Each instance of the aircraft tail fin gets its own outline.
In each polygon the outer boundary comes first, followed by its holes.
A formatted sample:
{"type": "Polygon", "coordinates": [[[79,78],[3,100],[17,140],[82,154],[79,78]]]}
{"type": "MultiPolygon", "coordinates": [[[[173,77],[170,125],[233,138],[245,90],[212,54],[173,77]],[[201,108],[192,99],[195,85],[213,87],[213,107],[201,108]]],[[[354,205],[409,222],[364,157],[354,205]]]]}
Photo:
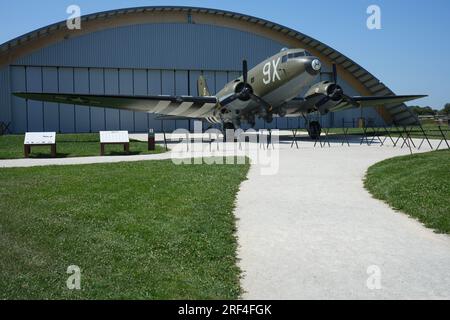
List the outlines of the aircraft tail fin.
{"type": "Polygon", "coordinates": [[[198,84],[197,82],[198,90],[198,96],[202,97],[206,96],[210,96],[210,94],[206,80],[204,77],[205,76],[200,75],[198,79],[198,84]]]}

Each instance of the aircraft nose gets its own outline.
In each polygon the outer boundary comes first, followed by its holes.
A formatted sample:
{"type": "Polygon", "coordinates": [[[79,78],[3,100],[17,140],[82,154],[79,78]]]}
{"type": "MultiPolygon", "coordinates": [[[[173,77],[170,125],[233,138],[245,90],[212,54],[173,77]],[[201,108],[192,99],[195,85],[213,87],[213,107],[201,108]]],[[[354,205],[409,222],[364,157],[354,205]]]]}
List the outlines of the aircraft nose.
{"type": "Polygon", "coordinates": [[[315,76],[319,74],[321,70],[322,65],[319,59],[315,57],[307,57],[304,61],[306,71],[311,75],[315,76]]]}

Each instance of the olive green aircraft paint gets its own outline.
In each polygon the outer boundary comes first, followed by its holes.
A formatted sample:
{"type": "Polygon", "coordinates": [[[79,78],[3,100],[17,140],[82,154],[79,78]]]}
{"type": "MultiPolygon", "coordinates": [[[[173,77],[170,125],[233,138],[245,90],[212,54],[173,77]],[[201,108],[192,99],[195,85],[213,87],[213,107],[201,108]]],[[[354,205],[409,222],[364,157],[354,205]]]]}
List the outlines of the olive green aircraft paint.
{"type": "Polygon", "coordinates": [[[202,97],[209,96],[210,96],[210,93],[206,80],[203,75],[200,75],[198,79],[197,85],[198,89],[198,96],[202,97]]]}
{"type": "MultiPolygon", "coordinates": [[[[305,65],[291,59],[284,63],[281,60],[283,56],[299,50],[292,50],[288,51],[283,51],[260,63],[248,72],[249,84],[252,86],[255,93],[260,96],[264,96],[289,81],[296,77],[296,76],[305,72],[305,65]],[[250,80],[254,78],[254,82],[250,80]]],[[[235,87],[236,82],[240,82],[244,81],[242,76],[237,79],[225,85],[225,86],[217,95],[219,98],[233,92],[235,87]]]]}
{"type": "MultiPolygon", "coordinates": [[[[251,87],[254,94],[264,99],[275,91],[280,90],[277,98],[269,97],[268,101],[271,106],[271,110],[275,115],[279,115],[278,110],[287,102],[296,97],[303,87],[310,84],[316,79],[320,72],[321,65],[319,60],[315,57],[311,56],[308,52],[302,49],[292,49],[282,51],[260,63],[248,72],[248,82],[251,87]],[[293,90],[282,90],[282,88],[291,82],[295,82],[295,79],[302,75],[309,78],[303,86],[301,82],[292,84],[293,90]],[[311,67],[314,60],[316,71],[311,67]],[[309,67],[310,73],[307,72],[309,67]]],[[[221,117],[222,121],[233,123],[236,128],[240,125],[240,120],[245,120],[254,125],[256,115],[271,121],[264,112],[259,111],[257,102],[250,99],[244,103],[240,101],[232,102],[221,109],[222,115],[215,113],[214,116],[221,117]]],[[[217,93],[219,103],[229,96],[235,93],[243,82],[243,76],[242,76],[225,85],[225,87],[217,93]]]]}

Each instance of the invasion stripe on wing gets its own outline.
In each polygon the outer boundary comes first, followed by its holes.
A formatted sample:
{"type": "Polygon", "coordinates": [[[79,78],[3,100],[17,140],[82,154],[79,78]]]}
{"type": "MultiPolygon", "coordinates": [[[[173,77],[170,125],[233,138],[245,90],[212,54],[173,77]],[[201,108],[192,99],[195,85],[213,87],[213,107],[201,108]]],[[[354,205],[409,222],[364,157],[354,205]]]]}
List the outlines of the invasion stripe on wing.
{"type": "Polygon", "coordinates": [[[176,109],[167,114],[170,115],[177,116],[184,115],[185,115],[186,111],[188,111],[194,103],[192,102],[184,102],[179,106],[175,108],[176,109]]]}
{"type": "Polygon", "coordinates": [[[211,116],[212,117],[207,117],[205,118],[207,122],[211,123],[215,124],[214,123],[218,124],[216,123],[221,123],[221,122],[217,117],[211,116]]]}
{"type": "Polygon", "coordinates": [[[163,100],[159,101],[154,110],[153,110],[150,112],[157,113],[161,113],[161,111],[167,108],[171,103],[171,101],[166,101],[163,100]]]}
{"type": "Polygon", "coordinates": [[[192,118],[199,117],[200,117],[211,111],[216,105],[216,104],[207,103],[200,108],[194,112],[188,115],[190,117],[194,117],[192,118]]]}

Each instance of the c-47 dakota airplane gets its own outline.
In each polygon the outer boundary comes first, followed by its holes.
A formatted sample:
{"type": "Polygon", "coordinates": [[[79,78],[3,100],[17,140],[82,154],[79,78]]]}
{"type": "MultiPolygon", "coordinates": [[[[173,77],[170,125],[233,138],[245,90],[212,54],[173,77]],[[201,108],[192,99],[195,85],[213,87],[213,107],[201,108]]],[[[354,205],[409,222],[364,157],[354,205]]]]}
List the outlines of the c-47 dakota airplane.
{"type": "MultiPolygon", "coordinates": [[[[254,126],[256,117],[262,118],[269,123],[273,121],[273,116],[304,116],[314,112],[322,114],[344,110],[349,108],[400,103],[424,97],[426,95],[358,96],[347,96],[337,82],[336,66],[333,64],[333,81],[324,81],[316,82],[317,77],[320,73],[322,65],[319,59],[303,49],[283,49],[282,51],[260,63],[252,69],[248,71],[246,59],[243,61],[242,76],[230,82],[214,96],[210,95],[204,76],[198,78],[198,96],[171,96],[165,95],[143,96],[77,94],[15,92],[16,96],[27,99],[50,102],[88,106],[105,107],[160,114],[167,119],[199,119],[213,123],[221,123],[224,129],[235,129],[240,127],[241,121],[245,121],[254,126]],[[297,97],[304,89],[308,89],[302,98],[297,97]]],[[[308,132],[311,138],[317,138],[321,131],[320,123],[312,120],[308,125],[308,132]]]]}

